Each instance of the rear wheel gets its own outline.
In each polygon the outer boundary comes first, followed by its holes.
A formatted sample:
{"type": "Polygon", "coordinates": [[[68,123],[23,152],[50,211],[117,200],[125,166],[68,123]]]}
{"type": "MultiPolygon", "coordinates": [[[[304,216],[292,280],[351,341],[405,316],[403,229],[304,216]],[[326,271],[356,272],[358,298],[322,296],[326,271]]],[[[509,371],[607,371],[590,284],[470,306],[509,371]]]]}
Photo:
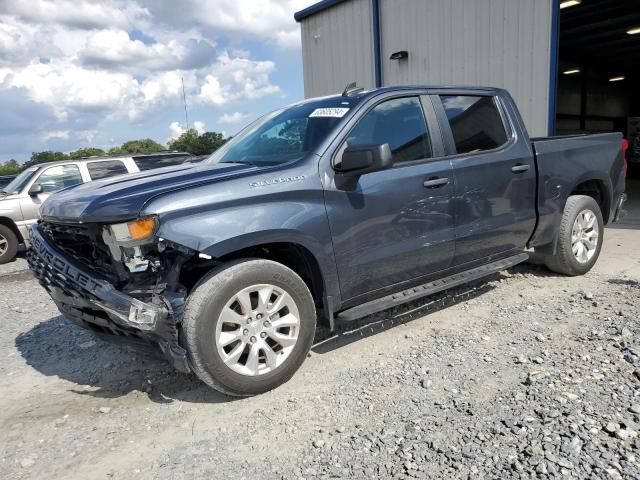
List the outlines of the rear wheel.
{"type": "Polygon", "coordinates": [[[14,259],[17,253],[18,249],[19,242],[17,237],[15,233],[8,227],[4,225],[0,225],[0,264],[4,264],[9,262],[14,259]]]}
{"type": "Polygon", "coordinates": [[[604,230],[602,215],[598,204],[592,197],[579,195],[569,197],[565,206],[561,222],[556,251],[545,256],[545,263],[548,268],[556,272],[573,276],[585,274],[591,269],[598,259],[602,245],[604,230]]]}
{"type": "Polygon", "coordinates": [[[316,320],[314,301],[306,284],[294,271],[276,262],[259,259],[234,262],[215,270],[202,279],[188,298],[183,319],[184,342],[187,349],[192,367],[197,376],[210,386],[224,393],[237,396],[245,396],[263,393],[284,383],[294,374],[306,358],[314,337],[316,320]]]}

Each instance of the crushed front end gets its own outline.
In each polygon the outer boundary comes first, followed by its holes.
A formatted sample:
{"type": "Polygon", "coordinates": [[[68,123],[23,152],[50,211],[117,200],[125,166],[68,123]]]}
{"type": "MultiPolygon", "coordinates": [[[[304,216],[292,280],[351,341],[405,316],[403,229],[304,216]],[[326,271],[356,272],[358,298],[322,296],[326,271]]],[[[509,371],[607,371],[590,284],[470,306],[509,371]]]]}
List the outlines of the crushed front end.
{"type": "MultiPolygon", "coordinates": [[[[180,371],[189,372],[186,352],[179,343],[179,327],[187,294],[186,290],[179,282],[182,267],[196,252],[155,237],[153,233],[141,240],[128,236],[127,224],[110,225],[41,221],[32,227],[31,236],[32,245],[28,252],[29,266],[41,284],[48,292],[62,313],[75,323],[92,331],[101,338],[138,347],[159,348],[166,358],[180,371]]],[[[139,232],[128,227],[134,237],[139,232]]]]}

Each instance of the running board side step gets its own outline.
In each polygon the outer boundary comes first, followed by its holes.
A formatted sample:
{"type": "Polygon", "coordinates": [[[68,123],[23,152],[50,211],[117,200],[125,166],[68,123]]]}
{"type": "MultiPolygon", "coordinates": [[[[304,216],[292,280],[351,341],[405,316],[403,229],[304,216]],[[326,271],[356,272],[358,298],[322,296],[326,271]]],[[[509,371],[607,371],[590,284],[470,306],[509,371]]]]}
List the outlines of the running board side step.
{"type": "Polygon", "coordinates": [[[393,294],[350,308],[337,314],[337,320],[347,322],[351,321],[427,296],[454,287],[464,284],[501,271],[528,260],[529,256],[526,252],[506,258],[466,271],[462,272],[393,294]]]}

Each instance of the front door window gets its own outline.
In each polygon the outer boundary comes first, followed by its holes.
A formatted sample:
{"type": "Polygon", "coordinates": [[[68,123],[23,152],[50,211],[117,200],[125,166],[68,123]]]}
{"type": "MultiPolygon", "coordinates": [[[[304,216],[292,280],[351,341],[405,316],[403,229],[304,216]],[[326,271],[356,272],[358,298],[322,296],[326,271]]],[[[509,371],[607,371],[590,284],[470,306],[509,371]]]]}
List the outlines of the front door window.
{"type": "Polygon", "coordinates": [[[61,189],[82,183],[82,177],[78,166],[74,164],[69,164],[67,165],[58,165],[45,170],[36,181],[37,184],[41,185],[44,193],[52,193],[61,189]]]}

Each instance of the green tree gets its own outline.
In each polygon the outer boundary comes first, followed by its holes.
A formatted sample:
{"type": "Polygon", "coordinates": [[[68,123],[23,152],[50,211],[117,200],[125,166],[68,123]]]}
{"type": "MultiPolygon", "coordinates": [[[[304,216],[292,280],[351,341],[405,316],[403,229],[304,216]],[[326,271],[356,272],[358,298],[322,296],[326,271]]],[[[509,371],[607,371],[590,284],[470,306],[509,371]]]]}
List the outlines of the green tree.
{"type": "Polygon", "coordinates": [[[107,151],[107,155],[112,156],[121,155],[125,153],[122,149],[122,147],[112,147],[107,151]]]}
{"type": "Polygon", "coordinates": [[[117,155],[131,153],[152,153],[166,150],[166,147],[158,143],[151,139],[142,139],[138,140],[134,140],[126,142],[120,147],[114,147],[108,151],[108,155],[117,155]]]}
{"type": "Polygon", "coordinates": [[[25,163],[23,167],[25,169],[34,165],[43,163],[50,162],[65,160],[69,159],[68,155],[67,155],[62,152],[46,151],[41,152],[33,152],[30,160],[25,163]]]}
{"type": "Polygon", "coordinates": [[[75,151],[70,152],[68,156],[71,159],[77,159],[85,157],[98,156],[102,156],[106,155],[105,151],[99,148],[91,147],[87,147],[85,148],[81,148],[75,151]]]}
{"type": "Polygon", "coordinates": [[[195,129],[190,129],[180,135],[180,137],[169,142],[169,149],[172,150],[182,151],[190,153],[194,155],[207,155],[212,153],[223,145],[226,141],[222,134],[215,132],[204,132],[203,134],[199,134],[195,129]]]}
{"type": "Polygon", "coordinates": [[[10,160],[0,164],[0,176],[7,175],[15,175],[21,171],[21,165],[14,159],[10,160]]]}

